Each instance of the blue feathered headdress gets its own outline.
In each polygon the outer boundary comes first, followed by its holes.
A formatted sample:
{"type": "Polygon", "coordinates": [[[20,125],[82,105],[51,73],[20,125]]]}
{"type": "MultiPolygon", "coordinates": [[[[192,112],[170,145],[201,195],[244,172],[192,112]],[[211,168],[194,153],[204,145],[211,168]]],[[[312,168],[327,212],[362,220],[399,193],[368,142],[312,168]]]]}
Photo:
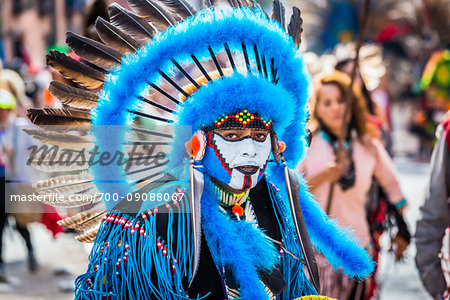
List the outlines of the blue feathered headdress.
{"type": "MultiPolygon", "coordinates": [[[[232,61],[247,58],[251,69],[241,66],[230,75],[209,82],[185,101],[177,106],[177,116],[173,119],[176,124],[191,125],[194,131],[203,125],[211,123],[224,113],[232,113],[240,109],[253,108],[261,114],[273,120],[275,132],[287,145],[284,155],[285,160],[291,168],[295,167],[304,153],[305,145],[307,110],[306,104],[309,96],[309,88],[310,76],[300,55],[297,51],[292,39],[276,21],[268,19],[261,10],[243,9],[230,9],[221,11],[213,10],[205,10],[172,28],[154,39],[153,43],[124,58],[119,70],[113,71],[105,85],[94,114],[93,123],[97,125],[129,125],[135,115],[129,111],[139,110],[143,102],[133,96],[148,90],[148,82],[155,83],[164,81],[161,71],[165,74],[173,74],[176,70],[173,60],[181,64],[193,64],[192,54],[199,60],[211,60],[210,48],[216,53],[222,53],[222,60],[230,60],[225,54],[229,49],[232,61]]],[[[111,145],[111,141],[108,137],[102,138],[99,131],[99,146],[108,149],[119,145],[111,145]]],[[[102,168],[107,173],[102,179],[109,179],[108,174],[121,174],[120,170],[106,170],[102,168]]],[[[121,194],[126,194],[129,187],[117,185],[117,191],[121,194]]]]}

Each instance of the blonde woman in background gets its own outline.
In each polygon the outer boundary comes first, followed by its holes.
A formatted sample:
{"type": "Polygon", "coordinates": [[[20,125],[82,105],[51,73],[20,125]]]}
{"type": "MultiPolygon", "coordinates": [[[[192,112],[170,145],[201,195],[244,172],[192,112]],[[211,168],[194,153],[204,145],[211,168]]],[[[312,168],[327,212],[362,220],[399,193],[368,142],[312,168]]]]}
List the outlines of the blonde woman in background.
{"type": "MultiPolygon", "coordinates": [[[[325,210],[328,205],[328,199],[331,183],[334,183],[334,190],[331,199],[330,214],[332,218],[336,218],[340,225],[349,227],[354,230],[360,244],[367,249],[371,249],[371,237],[368,223],[366,217],[366,201],[373,177],[377,178],[387,193],[390,201],[402,212],[406,202],[401,192],[393,162],[379,140],[369,136],[366,124],[367,111],[364,100],[358,90],[354,89],[354,100],[350,112],[350,123],[341,153],[336,153],[337,145],[337,137],[341,134],[345,109],[346,93],[349,89],[350,79],[346,74],[336,71],[323,77],[317,82],[315,89],[315,96],[310,102],[312,138],[311,144],[305,159],[297,168],[307,181],[311,191],[325,210]]],[[[326,261],[322,255],[317,255],[322,288],[321,293],[337,299],[365,299],[369,289],[366,282],[357,284],[339,271],[334,270],[326,261]]],[[[406,242],[397,237],[394,241],[397,257],[401,257],[407,246],[406,242]]]]}

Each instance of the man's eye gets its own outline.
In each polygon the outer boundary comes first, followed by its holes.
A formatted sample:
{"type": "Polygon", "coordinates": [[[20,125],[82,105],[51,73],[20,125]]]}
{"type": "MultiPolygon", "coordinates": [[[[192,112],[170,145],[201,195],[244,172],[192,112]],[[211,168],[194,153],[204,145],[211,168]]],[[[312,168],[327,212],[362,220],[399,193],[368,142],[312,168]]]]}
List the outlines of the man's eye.
{"type": "Polygon", "coordinates": [[[224,136],[228,139],[236,139],[237,137],[237,135],[233,133],[229,133],[224,136]]]}
{"type": "Polygon", "coordinates": [[[265,141],[265,140],[267,136],[267,134],[261,133],[257,134],[255,134],[254,139],[258,141],[265,141]]]}

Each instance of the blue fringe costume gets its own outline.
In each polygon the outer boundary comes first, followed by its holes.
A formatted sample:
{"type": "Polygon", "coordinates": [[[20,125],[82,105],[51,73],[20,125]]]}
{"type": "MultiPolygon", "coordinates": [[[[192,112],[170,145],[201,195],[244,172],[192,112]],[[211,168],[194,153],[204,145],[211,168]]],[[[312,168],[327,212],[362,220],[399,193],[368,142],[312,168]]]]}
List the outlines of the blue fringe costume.
{"type": "MultiPolygon", "coordinates": [[[[194,256],[191,222],[189,216],[192,208],[186,198],[176,203],[167,203],[161,207],[138,206],[134,215],[123,209],[120,202],[105,202],[108,212],[101,223],[90,257],[87,272],[76,279],[75,299],[226,299],[224,267],[231,270],[240,289],[242,299],[267,299],[263,277],[267,276],[277,289],[277,279],[287,283],[276,299],[289,299],[318,293],[305,275],[303,262],[305,258],[296,236],[284,174],[285,165],[293,170],[305,153],[307,107],[310,85],[310,78],[301,56],[290,37],[278,23],[269,19],[258,9],[240,8],[222,10],[206,9],[170,28],[134,53],[123,58],[121,65],[108,75],[92,118],[93,125],[126,125],[112,134],[99,126],[92,128],[99,150],[113,152],[119,149],[125,137],[126,127],[132,124],[133,116],[130,111],[139,110],[141,103],[133,95],[145,92],[149,82],[158,83],[162,80],[160,71],[170,75],[174,75],[173,58],[181,64],[188,64],[192,54],[204,61],[210,58],[209,46],[217,52],[225,53],[226,46],[235,57],[248,49],[249,65],[258,66],[259,72],[235,68],[232,74],[210,81],[177,106],[176,125],[192,125],[192,133],[213,122],[223,115],[246,109],[257,112],[266,119],[273,120],[273,131],[287,146],[283,154],[283,163],[272,161],[268,164],[263,178],[250,193],[250,200],[258,220],[258,228],[251,223],[233,220],[221,212],[208,174],[203,174],[203,190],[201,196],[201,246],[199,267],[195,278],[192,263],[194,256]],[[281,243],[292,255],[285,253],[266,236],[281,243]],[[263,54],[264,65],[254,51],[263,54]]],[[[338,227],[334,220],[330,220],[310,194],[303,179],[297,173],[300,186],[294,193],[298,193],[308,233],[315,248],[325,255],[334,268],[342,267],[345,273],[355,278],[364,278],[373,271],[373,263],[348,230],[338,227]]],[[[133,191],[122,166],[112,164],[108,166],[93,166],[92,171],[96,179],[96,186],[102,192],[123,196],[133,191]]],[[[184,144],[188,141],[180,135],[174,138],[168,174],[187,159],[184,144]]],[[[196,169],[201,171],[202,161],[195,161],[196,169]]],[[[178,187],[172,184],[163,188],[169,190],[178,187]]]]}

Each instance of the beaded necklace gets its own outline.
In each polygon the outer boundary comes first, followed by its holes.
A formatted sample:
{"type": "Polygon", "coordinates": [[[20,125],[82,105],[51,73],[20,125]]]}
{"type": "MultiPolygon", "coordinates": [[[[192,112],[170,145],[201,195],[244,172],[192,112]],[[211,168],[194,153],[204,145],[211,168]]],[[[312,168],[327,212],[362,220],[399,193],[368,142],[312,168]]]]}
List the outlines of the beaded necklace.
{"type": "Polygon", "coordinates": [[[241,193],[233,193],[225,189],[217,184],[212,182],[213,190],[218,196],[219,201],[220,205],[226,209],[232,207],[231,211],[234,216],[235,214],[238,219],[244,215],[244,210],[242,206],[249,198],[249,194],[250,190],[245,191],[241,193]]]}

